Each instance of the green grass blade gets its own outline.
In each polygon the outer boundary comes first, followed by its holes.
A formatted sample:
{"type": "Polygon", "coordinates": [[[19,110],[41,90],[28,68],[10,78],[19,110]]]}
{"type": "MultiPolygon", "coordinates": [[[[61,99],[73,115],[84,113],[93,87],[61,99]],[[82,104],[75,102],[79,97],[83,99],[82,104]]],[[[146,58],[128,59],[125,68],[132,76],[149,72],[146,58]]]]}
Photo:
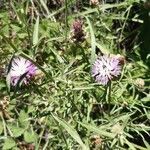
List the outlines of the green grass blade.
{"type": "Polygon", "coordinates": [[[33,39],[33,44],[34,46],[38,44],[38,34],[39,30],[38,32],[39,28],[39,15],[36,20],[36,22],[34,26],[33,39]]]}
{"type": "Polygon", "coordinates": [[[136,149],[133,144],[128,141],[128,140],[124,138],[124,139],[126,143],[129,147],[131,150],[136,150],[136,149]]]}
{"type": "Polygon", "coordinates": [[[72,137],[77,143],[79,143],[82,148],[82,150],[88,150],[89,149],[82,141],[79,135],[75,129],[69,124],[65,121],[53,115],[54,119],[58,122],[61,123],[59,124],[65,128],[65,129],[72,137]]]}
{"type": "Polygon", "coordinates": [[[48,16],[50,13],[48,8],[43,0],[40,0],[40,2],[43,7],[47,13],[48,16]]]}

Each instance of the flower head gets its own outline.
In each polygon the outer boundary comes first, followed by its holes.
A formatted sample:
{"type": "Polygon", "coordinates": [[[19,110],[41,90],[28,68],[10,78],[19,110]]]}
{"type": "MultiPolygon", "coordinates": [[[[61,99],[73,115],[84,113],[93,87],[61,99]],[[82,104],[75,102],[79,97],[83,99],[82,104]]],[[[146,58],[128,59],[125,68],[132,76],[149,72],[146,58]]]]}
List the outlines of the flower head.
{"type": "Polygon", "coordinates": [[[117,57],[108,55],[102,55],[104,56],[99,56],[94,63],[92,67],[92,77],[94,77],[96,81],[97,82],[103,85],[105,85],[111,80],[115,77],[119,76],[121,72],[121,67],[119,59],[117,57]]]}
{"type": "Polygon", "coordinates": [[[83,42],[85,38],[85,36],[83,28],[83,21],[78,19],[77,19],[73,22],[72,29],[72,39],[76,42],[83,42]]]}
{"type": "Polygon", "coordinates": [[[14,86],[16,85],[21,78],[21,77],[23,78],[22,81],[24,84],[27,84],[30,79],[36,74],[37,67],[30,61],[22,57],[18,56],[19,57],[15,57],[12,59],[10,71],[9,70],[11,84],[14,86]]]}
{"type": "Polygon", "coordinates": [[[90,0],[90,5],[94,5],[95,6],[99,4],[99,0],[90,0]]]}

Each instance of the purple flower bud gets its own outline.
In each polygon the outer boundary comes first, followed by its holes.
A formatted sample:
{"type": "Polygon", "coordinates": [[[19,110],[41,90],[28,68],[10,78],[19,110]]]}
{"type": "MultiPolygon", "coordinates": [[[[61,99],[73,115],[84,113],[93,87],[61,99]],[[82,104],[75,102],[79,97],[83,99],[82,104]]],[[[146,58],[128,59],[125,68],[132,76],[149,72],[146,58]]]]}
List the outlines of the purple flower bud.
{"type": "Polygon", "coordinates": [[[85,36],[83,28],[83,22],[80,20],[78,19],[74,21],[72,27],[72,32],[73,36],[72,34],[72,39],[76,42],[83,42],[85,40],[85,36]]]}

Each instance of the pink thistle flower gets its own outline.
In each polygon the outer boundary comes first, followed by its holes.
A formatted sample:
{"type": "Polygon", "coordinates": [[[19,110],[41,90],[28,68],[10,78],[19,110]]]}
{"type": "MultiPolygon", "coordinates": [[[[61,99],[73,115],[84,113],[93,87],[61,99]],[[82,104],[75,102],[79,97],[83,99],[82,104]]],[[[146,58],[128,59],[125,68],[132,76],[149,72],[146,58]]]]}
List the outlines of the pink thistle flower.
{"type": "Polygon", "coordinates": [[[94,63],[92,67],[92,77],[94,77],[96,82],[97,82],[103,85],[107,85],[107,83],[116,77],[118,77],[121,73],[121,68],[120,61],[117,57],[108,55],[102,55],[104,56],[99,56],[94,63]]]}
{"type": "Polygon", "coordinates": [[[24,79],[20,80],[23,82],[21,83],[27,84],[29,80],[35,76],[37,69],[37,67],[30,61],[22,57],[18,56],[18,57],[13,58],[11,63],[11,67],[9,73],[10,77],[10,81],[13,86],[16,86],[18,82],[22,77],[24,79]]]}

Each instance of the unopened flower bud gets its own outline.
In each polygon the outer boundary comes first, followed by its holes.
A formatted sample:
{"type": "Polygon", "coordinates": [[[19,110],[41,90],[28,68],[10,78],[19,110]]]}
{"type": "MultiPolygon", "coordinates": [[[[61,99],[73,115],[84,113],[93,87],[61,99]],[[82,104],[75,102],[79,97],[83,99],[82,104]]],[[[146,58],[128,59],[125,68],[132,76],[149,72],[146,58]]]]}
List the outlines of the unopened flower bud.
{"type": "Polygon", "coordinates": [[[145,84],[144,80],[140,78],[139,78],[135,80],[135,85],[140,88],[143,88],[145,84]]]}
{"type": "Polygon", "coordinates": [[[72,37],[73,41],[78,42],[83,42],[85,38],[85,36],[83,28],[83,22],[80,20],[78,19],[74,21],[72,27],[72,37]]]}
{"type": "Polygon", "coordinates": [[[99,0],[90,0],[90,5],[98,6],[97,5],[99,4],[99,0]]]}

